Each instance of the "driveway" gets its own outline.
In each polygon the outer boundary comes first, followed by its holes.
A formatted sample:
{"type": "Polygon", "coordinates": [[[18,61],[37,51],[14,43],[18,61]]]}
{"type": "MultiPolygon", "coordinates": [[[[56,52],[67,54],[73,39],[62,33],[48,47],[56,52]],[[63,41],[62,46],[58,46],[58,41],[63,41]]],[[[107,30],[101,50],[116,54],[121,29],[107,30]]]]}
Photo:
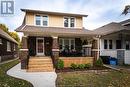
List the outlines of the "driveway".
{"type": "Polygon", "coordinates": [[[55,87],[55,83],[57,76],[58,75],[54,72],[26,72],[26,70],[21,70],[20,67],[21,64],[20,63],[18,64],[9,70],[7,72],[8,75],[18,78],[26,80],[32,83],[34,87],[55,87]]]}

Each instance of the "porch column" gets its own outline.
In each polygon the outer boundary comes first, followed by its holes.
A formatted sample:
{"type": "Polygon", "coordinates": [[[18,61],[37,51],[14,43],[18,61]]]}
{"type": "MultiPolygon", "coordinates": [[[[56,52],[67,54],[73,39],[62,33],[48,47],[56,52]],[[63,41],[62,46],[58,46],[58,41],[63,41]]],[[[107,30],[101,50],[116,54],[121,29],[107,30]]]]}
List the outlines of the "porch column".
{"type": "Polygon", "coordinates": [[[98,44],[97,42],[98,48],[98,52],[97,57],[99,60],[100,54],[100,38],[101,36],[99,34],[98,39],[98,44]]]}
{"type": "Polygon", "coordinates": [[[27,40],[27,36],[23,36],[22,39],[22,43],[21,41],[22,45],[22,46],[20,50],[19,56],[21,63],[21,69],[27,69],[28,59],[29,55],[28,57],[28,53],[27,40]]]}
{"type": "Polygon", "coordinates": [[[58,37],[51,37],[53,38],[52,49],[52,57],[54,66],[56,67],[56,64],[59,57],[59,48],[58,37]]]}

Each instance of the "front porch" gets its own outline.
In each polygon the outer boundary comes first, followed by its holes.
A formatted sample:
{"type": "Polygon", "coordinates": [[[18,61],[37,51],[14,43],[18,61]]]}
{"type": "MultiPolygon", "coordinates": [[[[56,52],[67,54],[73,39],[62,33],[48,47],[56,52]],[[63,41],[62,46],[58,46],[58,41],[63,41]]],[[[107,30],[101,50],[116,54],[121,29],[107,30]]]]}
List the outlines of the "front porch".
{"type": "Polygon", "coordinates": [[[28,69],[29,63],[33,55],[36,58],[42,57],[41,58],[47,57],[46,56],[52,60],[53,67],[55,68],[56,64],[58,59],[62,59],[64,61],[65,65],[65,67],[69,67],[72,63],[82,64],[83,63],[91,63],[89,64],[93,65],[93,63],[96,59],[98,57],[97,54],[98,53],[97,46],[99,46],[98,39],[92,38],[95,36],[90,35],[82,34],[84,35],[76,34],[51,34],[36,33],[32,32],[34,33],[23,33],[26,35],[22,37],[22,48],[20,52],[21,64],[21,68],[24,69],[28,69]],[[97,50],[92,50],[95,49],[97,50]],[[23,56],[24,55],[26,56],[23,56]]]}
{"type": "Polygon", "coordinates": [[[106,35],[100,38],[100,56],[108,56],[112,57],[117,58],[118,62],[119,65],[128,64],[130,64],[130,58],[129,60],[130,54],[130,37],[129,39],[130,35],[130,31],[128,30],[120,30],[122,31],[115,32],[108,35],[106,35]]]}
{"type": "Polygon", "coordinates": [[[54,50],[53,48],[54,48],[58,49],[56,50],[59,51],[59,56],[62,57],[91,57],[92,55],[91,56],[92,43],[92,39],[88,41],[86,37],[86,39],[78,37],[77,38],[71,37],[57,37],[57,41],[56,39],[57,42],[55,43],[53,43],[53,39],[52,37],[48,37],[34,36],[28,36],[27,39],[27,45],[29,53],[29,56],[52,56],[52,51],[54,50]],[[54,47],[53,46],[53,45],[55,46],[54,47]],[[57,45],[55,45],[54,44],[55,44],[57,45]]]}

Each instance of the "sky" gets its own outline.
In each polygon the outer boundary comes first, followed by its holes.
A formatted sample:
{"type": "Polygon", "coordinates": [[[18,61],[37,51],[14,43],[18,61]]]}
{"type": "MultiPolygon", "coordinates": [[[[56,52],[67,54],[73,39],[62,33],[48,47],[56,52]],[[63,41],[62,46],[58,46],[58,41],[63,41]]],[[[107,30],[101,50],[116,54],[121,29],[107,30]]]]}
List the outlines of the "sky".
{"type": "Polygon", "coordinates": [[[122,12],[125,6],[126,5],[130,4],[130,0],[14,0],[15,4],[14,3],[15,8],[14,15],[10,16],[0,16],[0,23],[2,23],[6,24],[9,28],[10,31],[13,31],[22,24],[25,13],[20,10],[22,8],[26,9],[30,9],[50,11],[63,12],[72,13],[85,14],[89,16],[84,18],[83,19],[83,26],[87,29],[92,30],[102,26],[111,22],[119,22],[124,20],[130,18],[130,14],[126,15],[121,15],[122,12]]]}

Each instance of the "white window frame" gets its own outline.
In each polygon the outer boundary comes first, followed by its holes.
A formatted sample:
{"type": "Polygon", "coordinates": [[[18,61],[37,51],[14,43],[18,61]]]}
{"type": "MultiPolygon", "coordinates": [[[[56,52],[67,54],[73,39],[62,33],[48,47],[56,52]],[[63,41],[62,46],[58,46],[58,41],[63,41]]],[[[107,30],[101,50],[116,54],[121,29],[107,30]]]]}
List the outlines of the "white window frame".
{"type": "Polygon", "coordinates": [[[61,48],[62,52],[65,48],[65,44],[64,40],[67,40],[65,39],[69,40],[69,51],[71,48],[71,44],[72,46],[71,41],[72,40],[74,40],[74,51],[75,49],[75,39],[69,38],[61,38],[58,40],[62,40],[62,50],[61,48]]]}
{"type": "Polygon", "coordinates": [[[0,38],[0,44],[2,44],[2,38],[0,38]]]}
{"type": "Polygon", "coordinates": [[[7,51],[11,51],[11,44],[8,40],[7,43],[7,51]]]}
{"type": "Polygon", "coordinates": [[[76,17],[72,17],[64,16],[63,19],[63,27],[68,28],[75,28],[76,26],[76,17]],[[64,24],[64,19],[67,18],[68,18],[68,27],[65,27],[64,24]],[[74,18],[74,27],[71,27],[71,21],[70,23],[71,20],[69,19],[74,18]]]}
{"type": "Polygon", "coordinates": [[[35,21],[34,21],[36,26],[41,26],[42,24],[42,20],[41,15],[37,14],[37,15],[36,14],[34,18],[35,20],[35,21]],[[38,16],[40,16],[40,25],[38,25],[36,24],[36,16],[38,16]]]}
{"type": "Polygon", "coordinates": [[[37,26],[48,27],[49,25],[49,16],[47,15],[36,14],[34,17],[34,20],[35,24],[34,22],[35,26],[37,26]],[[39,15],[41,19],[40,20],[40,25],[36,25],[36,16],[39,15]],[[43,16],[47,16],[47,26],[44,26],[43,23],[43,16]]]}

